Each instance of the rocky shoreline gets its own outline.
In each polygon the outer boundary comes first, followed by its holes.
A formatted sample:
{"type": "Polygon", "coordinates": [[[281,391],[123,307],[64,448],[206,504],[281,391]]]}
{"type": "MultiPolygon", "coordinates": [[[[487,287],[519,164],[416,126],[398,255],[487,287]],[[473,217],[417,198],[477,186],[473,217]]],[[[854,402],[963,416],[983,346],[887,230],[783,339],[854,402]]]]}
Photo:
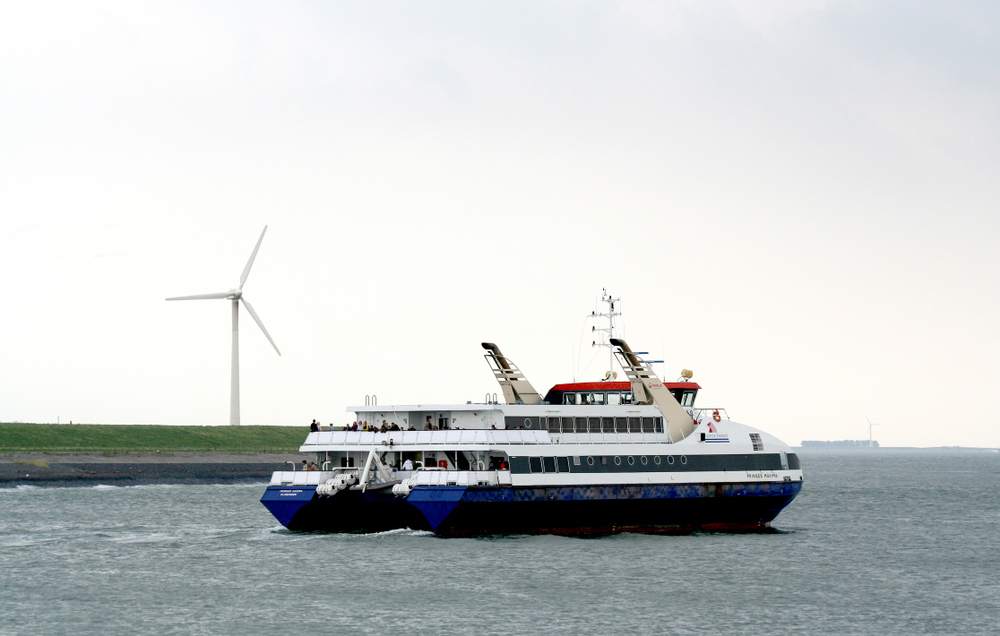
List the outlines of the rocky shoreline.
{"type": "Polygon", "coordinates": [[[199,453],[131,453],[113,454],[91,453],[7,453],[0,455],[0,488],[22,485],[47,486],[133,485],[150,484],[199,484],[263,482],[269,480],[273,471],[291,468],[288,462],[299,464],[306,456],[295,453],[199,453]]]}

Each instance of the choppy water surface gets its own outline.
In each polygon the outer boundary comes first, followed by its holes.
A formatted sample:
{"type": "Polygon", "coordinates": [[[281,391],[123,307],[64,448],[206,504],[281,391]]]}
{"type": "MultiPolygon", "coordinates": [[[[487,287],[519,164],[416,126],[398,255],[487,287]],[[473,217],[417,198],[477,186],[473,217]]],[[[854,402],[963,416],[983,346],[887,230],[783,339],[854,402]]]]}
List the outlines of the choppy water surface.
{"type": "Polygon", "coordinates": [[[467,634],[917,634],[996,634],[1000,603],[1000,458],[996,455],[879,454],[875,455],[804,454],[805,490],[774,524],[782,533],[757,535],[613,536],[595,539],[528,537],[442,540],[427,533],[403,531],[371,535],[296,534],[283,530],[258,502],[264,485],[170,486],[0,489],[0,634],[467,634]]]}

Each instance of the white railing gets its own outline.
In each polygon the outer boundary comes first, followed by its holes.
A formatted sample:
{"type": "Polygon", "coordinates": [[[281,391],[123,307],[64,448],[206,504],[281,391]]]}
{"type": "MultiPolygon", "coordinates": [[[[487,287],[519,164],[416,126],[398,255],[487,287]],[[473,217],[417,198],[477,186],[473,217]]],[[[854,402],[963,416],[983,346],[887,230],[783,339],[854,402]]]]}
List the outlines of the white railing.
{"type": "Polygon", "coordinates": [[[708,408],[694,408],[690,409],[692,417],[693,417],[696,423],[701,423],[709,421],[707,420],[716,421],[714,417],[717,413],[720,420],[728,420],[730,419],[725,408],[719,407],[717,408],[712,407],[708,408]]]}
{"type": "Polygon", "coordinates": [[[432,471],[428,470],[416,472],[417,486],[496,486],[502,484],[510,484],[510,471],[432,471]]]}
{"type": "Polygon", "coordinates": [[[368,446],[449,445],[550,444],[549,432],[541,430],[496,430],[476,429],[472,430],[404,431],[394,431],[383,433],[356,431],[329,431],[309,433],[303,446],[342,446],[347,445],[368,446]]]}
{"type": "Polygon", "coordinates": [[[316,486],[333,477],[335,473],[328,471],[300,471],[277,471],[272,474],[270,485],[316,486]]]}
{"type": "MultiPolygon", "coordinates": [[[[558,433],[541,430],[478,430],[407,431],[396,431],[384,433],[343,431],[310,433],[302,446],[392,446],[474,445],[483,446],[562,443],[583,444],[661,444],[670,442],[668,432],[628,432],[558,433]]],[[[721,419],[729,419],[724,409],[695,409],[693,415],[696,422],[704,422],[713,417],[715,410],[719,411],[721,419]]]]}
{"type": "MultiPolygon", "coordinates": [[[[415,475],[417,479],[417,485],[426,485],[441,486],[452,485],[465,486],[488,485],[492,486],[503,485],[510,485],[510,471],[487,470],[481,471],[417,470],[419,471],[394,471],[394,477],[398,480],[403,480],[415,475]]],[[[272,474],[270,485],[277,486],[317,486],[332,478],[336,473],[332,471],[277,471],[272,474]]]]}

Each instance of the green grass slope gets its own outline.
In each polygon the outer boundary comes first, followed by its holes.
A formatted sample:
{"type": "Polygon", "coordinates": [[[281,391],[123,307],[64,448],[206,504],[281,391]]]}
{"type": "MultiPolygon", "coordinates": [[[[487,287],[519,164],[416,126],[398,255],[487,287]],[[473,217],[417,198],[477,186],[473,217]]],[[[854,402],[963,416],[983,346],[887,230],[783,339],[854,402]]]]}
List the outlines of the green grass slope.
{"type": "Polygon", "coordinates": [[[207,427],[185,426],[126,425],[14,424],[0,422],[0,452],[237,452],[296,452],[308,433],[308,428],[275,426],[213,426],[207,427]]]}

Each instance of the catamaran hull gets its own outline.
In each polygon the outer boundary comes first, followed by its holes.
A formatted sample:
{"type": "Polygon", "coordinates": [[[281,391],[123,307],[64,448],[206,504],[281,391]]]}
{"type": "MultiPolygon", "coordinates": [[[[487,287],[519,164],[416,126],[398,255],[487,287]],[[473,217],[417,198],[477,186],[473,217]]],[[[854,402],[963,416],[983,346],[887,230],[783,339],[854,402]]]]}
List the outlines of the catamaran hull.
{"type": "Polygon", "coordinates": [[[354,490],[343,490],[331,496],[316,495],[316,486],[269,486],[260,502],[289,530],[309,531],[372,533],[404,528],[431,530],[427,520],[418,509],[408,504],[405,498],[394,497],[389,489],[365,492],[354,490]]]}
{"type": "Polygon", "coordinates": [[[347,490],[326,498],[315,495],[315,487],[270,486],[261,502],[290,530],[342,532],[375,532],[401,528],[430,530],[443,537],[513,534],[609,534],[622,532],[681,533],[697,531],[739,532],[767,531],[772,520],[791,502],[801,489],[801,482],[754,482],[668,485],[564,486],[540,487],[460,487],[454,486],[416,487],[406,498],[393,496],[390,492],[363,493],[347,490]]]}

